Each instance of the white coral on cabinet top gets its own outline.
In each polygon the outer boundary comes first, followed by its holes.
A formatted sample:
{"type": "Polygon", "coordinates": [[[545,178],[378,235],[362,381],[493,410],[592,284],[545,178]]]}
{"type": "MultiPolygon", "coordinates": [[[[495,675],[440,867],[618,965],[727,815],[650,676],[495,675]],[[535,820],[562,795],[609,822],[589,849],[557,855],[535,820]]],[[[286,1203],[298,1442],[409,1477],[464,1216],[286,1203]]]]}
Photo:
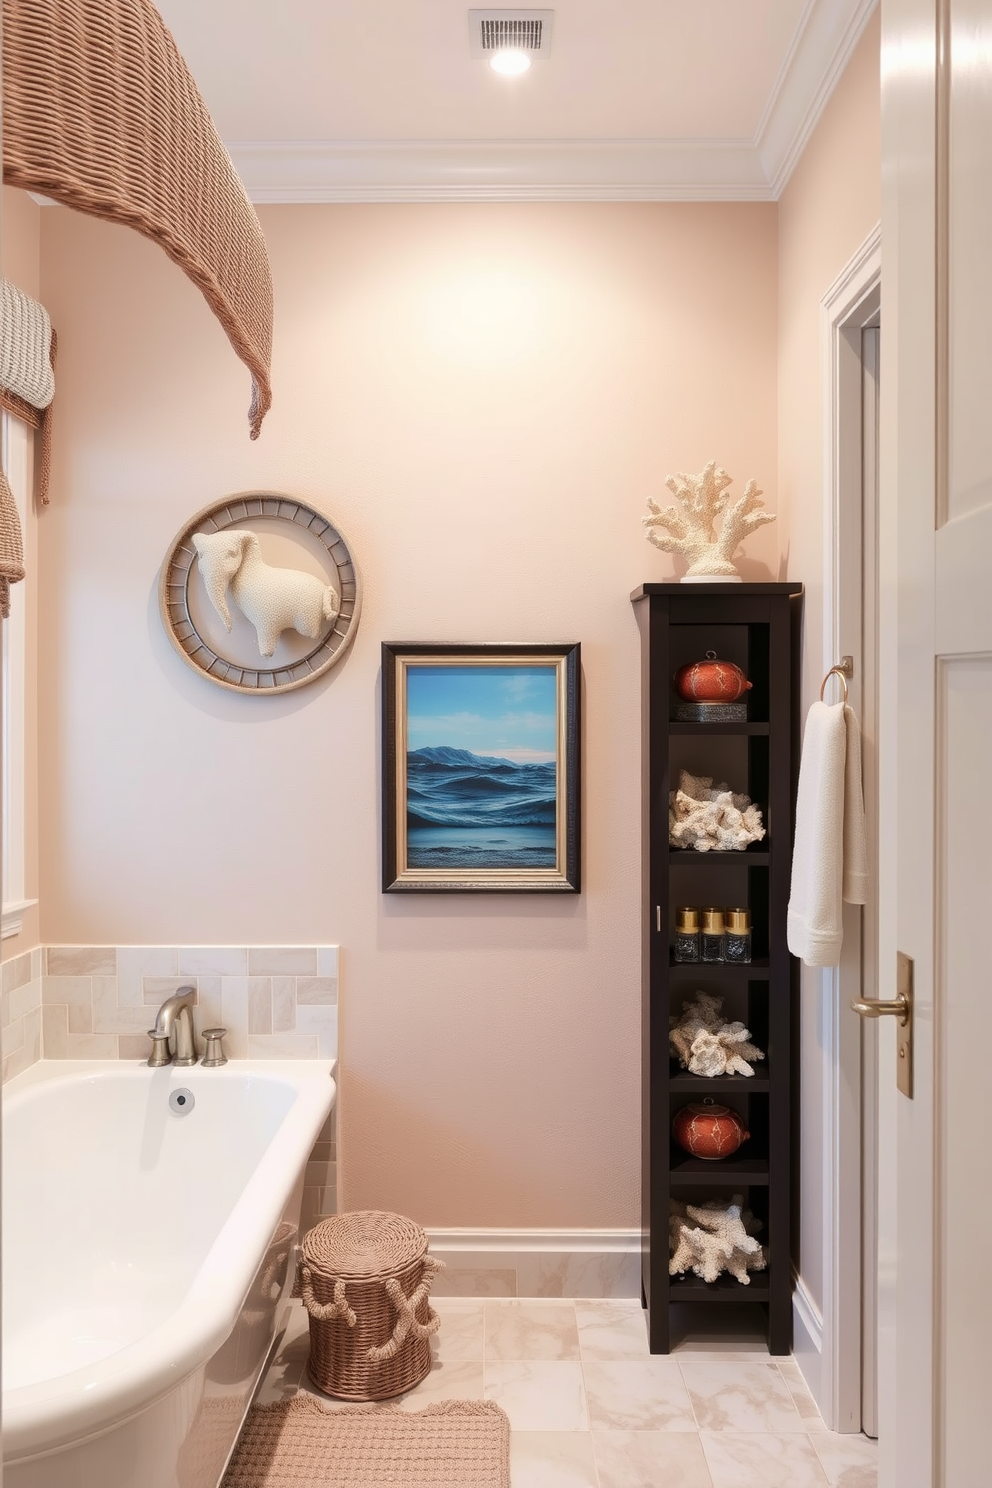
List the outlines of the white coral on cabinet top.
{"type": "Polygon", "coordinates": [[[726,494],[733,478],[712,460],[697,476],[679,472],[666,478],[666,485],[680,504],[663,508],[652,499],[648,498],[649,516],[642,519],[648,540],[662,550],[684,556],[689,563],[686,577],[700,579],[708,577],[740,579],[732,559],[737,549],[750,532],[775,519],[775,515],[766,511],[756,481],[749,480],[740,496],[733,500],[726,494]],[[714,534],[714,520],[720,515],[720,530],[714,534]]]}

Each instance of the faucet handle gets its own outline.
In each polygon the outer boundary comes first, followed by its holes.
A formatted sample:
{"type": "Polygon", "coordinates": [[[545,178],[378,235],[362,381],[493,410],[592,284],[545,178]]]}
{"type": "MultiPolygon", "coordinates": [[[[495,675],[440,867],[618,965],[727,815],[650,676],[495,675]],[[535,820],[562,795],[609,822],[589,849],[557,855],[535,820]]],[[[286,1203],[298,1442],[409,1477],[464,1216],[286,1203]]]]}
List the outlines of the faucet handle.
{"type": "Polygon", "coordinates": [[[169,1065],[172,1061],[172,1055],[170,1049],[170,1034],[153,1029],[148,1031],[148,1036],[153,1042],[153,1046],[147,1062],[148,1067],[159,1068],[169,1065]]]}
{"type": "Polygon", "coordinates": [[[201,1062],[202,1067],[208,1068],[221,1066],[227,1063],[228,1059],[223,1047],[223,1039],[227,1033],[227,1028],[213,1028],[201,1031],[201,1036],[205,1042],[206,1046],[201,1062]]]}

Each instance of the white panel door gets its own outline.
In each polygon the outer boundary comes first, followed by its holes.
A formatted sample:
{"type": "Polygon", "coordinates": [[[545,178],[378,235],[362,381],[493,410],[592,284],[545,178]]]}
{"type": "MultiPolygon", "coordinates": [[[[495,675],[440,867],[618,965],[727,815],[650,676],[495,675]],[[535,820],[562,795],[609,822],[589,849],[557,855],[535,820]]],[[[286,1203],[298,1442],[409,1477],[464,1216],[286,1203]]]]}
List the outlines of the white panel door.
{"type": "Polygon", "coordinates": [[[992,274],[992,7],[987,0],[953,0],[947,11],[947,62],[939,91],[946,138],[946,207],[941,232],[947,279],[943,310],[946,321],[946,468],[939,471],[935,569],[937,796],[936,1097],[937,1224],[936,1357],[938,1482],[951,1488],[982,1488],[990,1482],[987,1418],[992,1299],[978,1280],[972,1257],[992,1253],[992,1168],[975,1138],[989,1101],[981,1078],[976,1079],[976,1035],[988,1018],[990,887],[992,877],[986,844],[992,840],[992,802],[988,788],[992,734],[992,274]]]}
{"type": "Polygon", "coordinates": [[[886,327],[883,372],[882,524],[884,661],[880,761],[883,798],[882,963],[893,979],[897,947],[915,962],[915,1092],[912,1101],[896,1093],[890,1076],[893,1030],[887,1027],[881,1055],[880,1346],[881,1488],[987,1488],[990,1478],[987,1418],[992,1299],[982,1277],[992,1245],[992,1189],[981,1135],[988,1100],[978,1052],[988,1001],[992,810],[986,779],[992,754],[992,12],[988,0],[891,0],[883,10],[883,311],[886,327]]]}

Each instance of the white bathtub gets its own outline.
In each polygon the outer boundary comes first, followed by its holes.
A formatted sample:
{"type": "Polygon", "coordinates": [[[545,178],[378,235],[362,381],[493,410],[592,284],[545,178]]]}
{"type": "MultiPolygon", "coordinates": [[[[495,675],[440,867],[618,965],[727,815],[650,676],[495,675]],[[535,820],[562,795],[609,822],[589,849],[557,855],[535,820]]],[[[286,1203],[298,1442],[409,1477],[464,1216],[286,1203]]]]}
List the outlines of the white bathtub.
{"type": "Polygon", "coordinates": [[[245,1410],[284,1316],[307,1156],[335,1100],[332,1063],[234,1061],[219,1069],[152,1069],[118,1062],[41,1061],[5,1087],[3,1105],[3,1477],[7,1488],[216,1488],[245,1410]],[[194,1095],[193,1110],[172,1111],[168,1097],[184,1088],[194,1095]]]}

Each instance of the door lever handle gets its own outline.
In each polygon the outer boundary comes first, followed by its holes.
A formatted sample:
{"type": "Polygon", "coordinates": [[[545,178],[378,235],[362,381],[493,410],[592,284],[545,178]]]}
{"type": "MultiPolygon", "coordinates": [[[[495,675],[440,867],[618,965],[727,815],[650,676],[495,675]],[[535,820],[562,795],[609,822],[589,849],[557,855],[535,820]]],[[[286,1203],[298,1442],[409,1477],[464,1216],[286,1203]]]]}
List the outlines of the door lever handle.
{"type": "Polygon", "coordinates": [[[910,1017],[910,1003],[907,997],[900,993],[894,1000],[856,999],[851,1002],[851,1008],[861,1016],[875,1018],[888,1015],[896,1016],[902,1025],[906,1025],[910,1017]]]}
{"type": "Polygon", "coordinates": [[[913,1098],[913,1032],[914,1010],[914,962],[904,952],[897,952],[896,997],[891,1000],[879,1000],[867,998],[853,1000],[850,1007],[861,1016],[871,1018],[895,1016],[900,1027],[896,1035],[896,1061],[897,1087],[908,1098],[913,1098]]]}

